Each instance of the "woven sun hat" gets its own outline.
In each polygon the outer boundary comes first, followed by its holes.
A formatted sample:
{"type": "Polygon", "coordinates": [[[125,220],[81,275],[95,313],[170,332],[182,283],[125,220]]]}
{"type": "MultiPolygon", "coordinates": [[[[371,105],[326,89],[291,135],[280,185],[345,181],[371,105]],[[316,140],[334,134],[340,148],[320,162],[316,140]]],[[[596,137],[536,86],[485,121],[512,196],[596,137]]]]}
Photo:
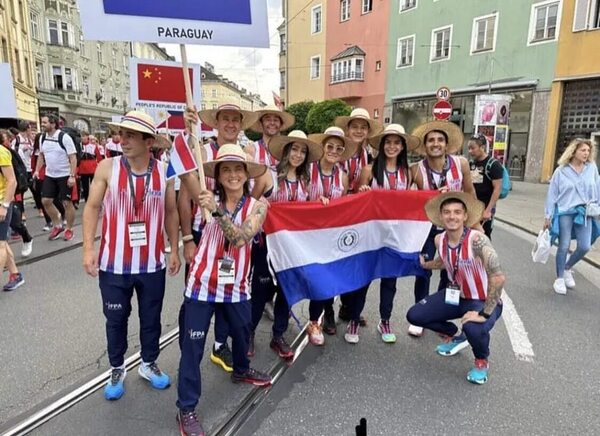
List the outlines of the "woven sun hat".
{"type": "Polygon", "coordinates": [[[430,221],[435,225],[439,227],[443,227],[440,208],[443,202],[449,199],[456,199],[462,202],[466,208],[468,216],[467,222],[465,224],[466,227],[471,227],[481,221],[481,218],[485,209],[485,205],[471,194],[463,192],[455,192],[454,191],[440,194],[430,199],[425,205],[425,211],[430,221]]]}
{"type": "Polygon", "coordinates": [[[210,161],[203,164],[204,172],[207,177],[215,178],[215,172],[217,164],[225,162],[240,162],[244,164],[249,174],[249,178],[255,178],[259,177],[265,173],[267,169],[267,166],[247,160],[247,155],[239,145],[235,144],[225,144],[219,148],[216,159],[214,161],[210,161]]]}
{"type": "Polygon", "coordinates": [[[390,124],[379,134],[369,138],[369,142],[374,149],[379,149],[381,143],[385,136],[392,135],[396,135],[404,138],[407,145],[407,151],[413,151],[420,146],[421,142],[419,138],[413,135],[407,134],[404,127],[399,124],[390,124]]]}
{"type": "Polygon", "coordinates": [[[204,123],[213,128],[217,128],[217,117],[220,111],[230,111],[237,112],[242,116],[241,130],[245,130],[254,124],[255,124],[258,118],[256,113],[251,111],[243,110],[238,106],[234,104],[223,104],[214,109],[202,110],[198,112],[200,118],[204,123]]]}
{"type": "Polygon", "coordinates": [[[366,109],[362,108],[355,108],[349,116],[340,116],[336,117],[334,122],[335,126],[339,127],[343,129],[347,132],[348,127],[351,121],[357,119],[363,120],[367,122],[369,126],[369,136],[377,135],[383,130],[383,126],[379,122],[375,120],[370,118],[369,113],[366,109]]]}
{"type": "Polygon", "coordinates": [[[320,134],[312,134],[308,136],[308,139],[320,145],[322,152],[324,151],[324,146],[327,139],[331,137],[335,137],[343,141],[344,146],[345,150],[340,159],[341,162],[344,162],[351,158],[356,153],[358,148],[358,144],[353,141],[344,134],[344,130],[339,127],[333,126],[327,128],[324,133],[320,134]]]}
{"type": "Polygon", "coordinates": [[[124,115],[119,123],[108,123],[108,125],[114,133],[118,134],[121,129],[124,129],[152,135],[156,140],[153,147],[167,149],[171,147],[171,142],[167,139],[158,133],[155,127],[153,118],[149,115],[143,112],[134,110],[129,112],[124,115]]]}
{"type": "Polygon", "coordinates": [[[268,147],[269,153],[275,157],[278,161],[282,161],[284,149],[287,144],[296,142],[301,143],[307,146],[307,157],[306,161],[310,163],[318,160],[322,157],[323,151],[322,147],[317,143],[310,140],[304,132],[300,130],[294,130],[285,136],[277,136],[272,138],[269,142],[268,147]]]}
{"type": "Polygon", "coordinates": [[[274,106],[269,106],[254,113],[258,116],[257,120],[253,125],[249,127],[253,131],[261,133],[263,132],[262,124],[261,119],[266,115],[273,115],[278,116],[281,120],[282,124],[280,130],[284,131],[288,129],[294,125],[295,121],[295,116],[287,112],[283,111],[278,108],[274,106]]]}
{"type": "Polygon", "coordinates": [[[447,121],[431,121],[420,125],[411,133],[420,139],[421,143],[415,151],[419,155],[424,156],[426,155],[425,146],[425,136],[430,132],[436,130],[442,131],[446,133],[448,137],[448,142],[446,152],[448,154],[454,154],[460,151],[462,148],[464,140],[464,136],[460,128],[454,123],[447,121]]]}

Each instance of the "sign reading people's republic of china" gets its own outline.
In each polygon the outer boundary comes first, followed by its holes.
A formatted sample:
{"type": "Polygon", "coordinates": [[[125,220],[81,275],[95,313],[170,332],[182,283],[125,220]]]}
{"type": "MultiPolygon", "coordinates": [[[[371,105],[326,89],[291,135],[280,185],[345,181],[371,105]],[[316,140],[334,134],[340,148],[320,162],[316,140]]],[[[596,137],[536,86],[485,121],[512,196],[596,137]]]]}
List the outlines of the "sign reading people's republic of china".
{"type": "Polygon", "coordinates": [[[250,47],[269,47],[268,25],[266,0],[80,0],[79,4],[84,35],[87,40],[126,40],[146,42],[181,43],[208,45],[243,46],[250,47]]]}

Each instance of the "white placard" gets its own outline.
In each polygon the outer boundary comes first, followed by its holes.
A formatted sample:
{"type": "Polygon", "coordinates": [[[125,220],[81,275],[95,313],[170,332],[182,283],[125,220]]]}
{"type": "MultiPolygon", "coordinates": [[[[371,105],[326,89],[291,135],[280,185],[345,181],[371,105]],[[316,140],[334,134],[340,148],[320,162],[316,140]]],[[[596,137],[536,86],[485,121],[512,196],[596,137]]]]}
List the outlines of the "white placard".
{"type": "Polygon", "coordinates": [[[13,82],[11,73],[10,64],[6,63],[0,63],[0,118],[17,118],[17,109],[13,82]]]}
{"type": "Polygon", "coordinates": [[[79,0],[81,19],[85,39],[90,40],[117,41],[136,41],[145,42],[232,46],[265,48],[269,48],[269,38],[267,8],[266,0],[95,0],[79,0]]]}

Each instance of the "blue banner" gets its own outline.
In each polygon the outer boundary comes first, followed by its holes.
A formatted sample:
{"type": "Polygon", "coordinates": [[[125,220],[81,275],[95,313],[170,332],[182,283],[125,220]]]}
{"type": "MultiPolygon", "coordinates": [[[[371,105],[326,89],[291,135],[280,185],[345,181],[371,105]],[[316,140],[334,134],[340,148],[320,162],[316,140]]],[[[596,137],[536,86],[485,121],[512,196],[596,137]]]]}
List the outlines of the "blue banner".
{"type": "Polygon", "coordinates": [[[109,14],[164,18],[183,19],[202,21],[243,24],[252,24],[250,0],[104,0],[104,12],[109,14]]]}

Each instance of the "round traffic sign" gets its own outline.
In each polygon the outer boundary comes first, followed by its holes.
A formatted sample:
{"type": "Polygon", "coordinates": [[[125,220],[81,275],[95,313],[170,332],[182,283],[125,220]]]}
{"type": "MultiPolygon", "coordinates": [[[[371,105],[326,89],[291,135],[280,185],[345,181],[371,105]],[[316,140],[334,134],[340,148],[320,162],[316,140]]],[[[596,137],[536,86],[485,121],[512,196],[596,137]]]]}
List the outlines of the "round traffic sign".
{"type": "Polygon", "coordinates": [[[436,92],[436,96],[438,100],[448,101],[450,99],[451,95],[450,89],[447,87],[440,87],[436,92]]]}
{"type": "Polygon", "coordinates": [[[452,105],[448,101],[440,100],[434,104],[432,112],[435,119],[440,120],[446,120],[451,117],[452,111],[452,105]]]}

